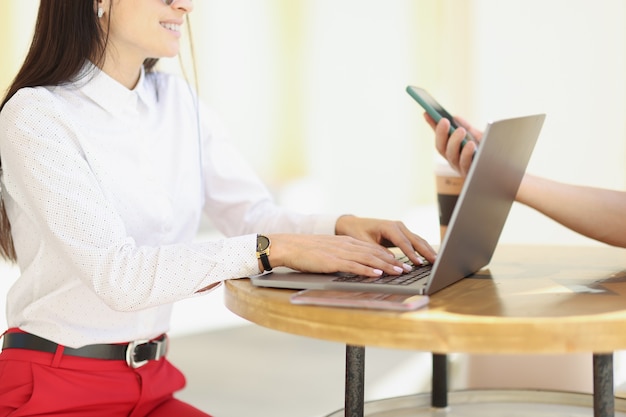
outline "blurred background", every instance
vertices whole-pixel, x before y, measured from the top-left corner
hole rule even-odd
[[[424,86],[448,110],[483,128],[489,120],[544,112],[548,116],[528,170],[533,173],[568,182],[624,189],[626,177],[626,32],[626,2],[618,0],[196,0],[191,18],[196,72],[186,38],[181,59],[163,60],[162,69],[183,73],[198,87],[202,99],[217,110],[229,128],[233,141],[247,157],[281,203],[305,211],[327,211],[400,219],[434,243],[439,242],[433,171],[435,153],[432,134],[422,117],[422,110],[405,92],[406,85]],[[28,47],[39,2],[35,0],[0,1],[0,90],[5,91],[18,69]],[[523,207],[515,204],[501,239],[504,243],[596,244]],[[248,325],[223,308],[218,290],[207,297],[180,303],[174,317],[173,334],[179,336]],[[626,371],[616,355],[616,385],[626,381]],[[0,286],[8,287],[16,271],[6,265]]]
[[[205,0],[195,1],[191,21],[197,68],[195,78],[188,48],[182,52],[183,68],[191,82],[196,82],[203,100],[214,107],[228,125],[233,140],[283,203],[308,211],[333,211],[407,219],[418,232],[431,233],[433,218],[423,220],[414,216],[414,209],[435,204],[433,175],[434,147],[432,133],[423,121],[421,108],[404,91],[408,84],[424,87],[452,113],[463,116],[480,128],[493,119],[543,112],[548,116],[528,171],[560,180],[622,189],[626,175],[625,156],[625,4],[619,0],[508,0],[466,0]],[[39,1],[0,2],[0,45],[3,57],[0,69],[0,90],[4,90],[14,77],[28,46]],[[504,239],[542,241],[549,239],[579,242],[544,224],[543,219],[531,218],[543,226],[529,231],[526,224],[514,233],[506,232]],[[162,61],[164,70],[180,71],[179,59]],[[512,217],[509,226],[520,223]]]

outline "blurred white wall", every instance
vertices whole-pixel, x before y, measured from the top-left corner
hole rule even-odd
[[[436,3],[427,4],[427,14],[422,17],[418,1],[398,0],[393,2],[346,0],[342,1],[306,0],[295,2],[276,0],[258,3],[236,0],[232,1],[197,3],[193,22],[198,56],[201,91],[205,99],[214,105],[228,122],[234,138],[262,175],[285,203],[309,211],[323,210],[357,212],[369,215],[398,216],[418,202],[432,201],[432,180],[428,174],[425,187],[406,188],[406,184],[421,179],[420,168],[431,163],[432,148],[421,149],[415,128],[420,124],[418,108],[403,90],[410,79],[420,80],[419,54],[421,39],[419,33],[424,23],[432,27]],[[290,199],[280,191],[285,187],[299,197]],[[294,191],[293,184],[299,184],[303,192]]]
[[[589,1],[585,0],[511,0],[504,2],[493,0],[477,0],[469,18],[474,26],[472,40],[468,46],[474,58],[470,82],[473,100],[462,106],[477,125],[492,119],[542,111],[547,114],[546,122],[529,167],[529,171],[562,181],[623,189],[625,180],[626,108],[625,66],[626,40],[626,3],[614,0]],[[592,243],[523,207],[515,206],[502,239],[529,242]]]
[[[490,120],[546,111],[548,118],[528,171],[560,180],[623,189],[625,175],[624,156],[624,42],[624,3],[615,0],[527,1],[380,0],[317,0],[248,2],[237,0],[196,3],[193,22],[198,57],[200,89],[204,98],[218,109],[232,130],[233,137],[283,203],[303,210],[351,212],[365,215],[402,218],[430,240],[437,241],[434,210],[415,210],[415,206],[434,206],[432,171],[433,142],[431,133],[422,121],[420,108],[403,92],[407,83],[427,87],[451,112],[463,115],[480,127]],[[596,244],[525,208],[515,206],[502,237],[503,242],[544,242]]]
[[[616,0],[467,0],[297,0],[215,0],[196,2],[192,18],[199,88],[203,99],[216,108],[229,127],[234,141],[283,203],[307,211],[351,212],[364,215],[402,218],[431,240],[437,241],[434,210],[415,210],[434,205],[432,134],[422,121],[421,110],[403,90],[409,83],[424,86],[452,112],[463,115],[481,128],[488,120],[546,111],[546,123],[528,171],[565,181],[623,189],[626,176],[624,140],[625,116],[625,4]],[[0,67],[0,89],[7,87],[28,46],[38,2],[34,0],[0,3],[2,63]],[[515,206],[502,241],[592,243],[524,208]],[[164,67],[176,71],[177,59]],[[193,74],[185,52],[186,71]]]
[[[425,87],[451,112],[462,115],[480,127],[490,120],[540,112],[547,113],[546,123],[530,165],[531,172],[564,181],[624,189],[626,177],[625,148],[626,128],[625,45],[626,2],[613,0],[206,0],[196,2],[192,22],[201,97],[219,112],[230,129],[234,141],[284,204],[308,211],[328,211],[401,218],[430,240],[439,240],[432,173],[434,148],[432,135],[422,119],[420,107],[403,91],[408,83]],[[34,0],[0,1],[0,89],[6,89],[28,47],[38,1]],[[501,239],[505,242],[596,244],[523,207],[515,205]],[[179,304],[174,316],[173,331],[187,332],[241,322],[222,307],[219,290],[210,296]],[[6,291],[17,271],[1,269],[0,286]],[[177,71],[177,61],[168,60],[163,67]],[[188,73],[191,69],[186,52],[183,60]]]

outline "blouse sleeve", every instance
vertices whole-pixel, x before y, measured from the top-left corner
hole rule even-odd
[[[207,242],[190,242],[161,245],[140,245],[128,232],[123,221],[97,180],[79,143],[72,117],[59,108],[53,93],[43,88],[20,90],[5,106],[0,115],[0,150],[3,172],[3,195],[11,223],[22,275],[33,275],[46,278],[31,278],[39,286],[32,291],[54,291],[43,287],[56,282],[71,286],[67,277],[77,277],[111,308],[117,311],[137,311],[191,297],[199,290],[226,279],[247,276],[258,273],[258,265],[254,253],[255,235],[246,235]]]
[[[51,282],[67,282],[64,277],[75,277],[90,289],[109,307],[117,311],[135,311],[170,303],[196,295],[198,291],[226,279],[250,276],[259,272],[255,253],[256,233],[333,233],[337,216],[304,215],[276,207],[267,189],[227,139],[223,129],[212,113],[203,108],[201,115],[202,135],[201,160],[205,211],[226,238],[203,242],[191,241],[151,244],[139,242],[124,220],[94,171],[92,164],[97,163],[97,155],[86,155],[79,136],[83,130],[77,126],[76,116],[68,113],[49,88],[21,89],[5,106],[0,115],[0,153],[2,160],[3,195],[11,223],[22,275],[47,274]]]
[[[207,107],[202,107],[203,123],[202,161],[204,173],[204,187],[206,202],[205,210],[217,228],[227,236],[232,236],[253,233],[270,233],[275,232],[288,233],[333,234],[338,215],[314,214],[304,214],[277,206],[268,190],[251,167],[229,141],[226,130],[215,115]]]

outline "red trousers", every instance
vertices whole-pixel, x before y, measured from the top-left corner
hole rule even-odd
[[[183,374],[164,358],[157,361],[150,361],[145,366],[135,369],[128,367],[125,361],[92,359],[21,349],[5,349],[0,354],[0,417],[52,416],[101,417],[210,417],[209,415],[172,397],[173,393],[183,388],[186,382]]]

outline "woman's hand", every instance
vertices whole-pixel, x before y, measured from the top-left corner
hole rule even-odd
[[[398,261],[395,255],[385,246],[398,246],[414,264],[418,265],[424,262],[418,253],[429,261],[434,262],[437,253],[424,239],[413,233],[401,222],[361,218],[354,216],[343,216],[338,219],[336,226],[336,235],[315,235],[283,234],[268,235],[272,243],[269,259],[272,266],[284,266],[303,272],[328,273],[343,272],[374,277],[384,274],[397,275],[410,271],[411,267]]]
[[[374,243],[381,246],[388,247],[396,246],[416,265],[422,261],[421,255],[430,262],[434,262],[437,254],[433,248],[424,239],[412,232],[400,221],[373,219],[354,216],[341,216],[337,221],[335,228],[335,234],[349,236],[362,241]]]
[[[336,234],[350,236],[361,241],[368,242],[387,247],[396,246],[415,264],[419,264],[421,261],[420,254],[430,262],[434,262],[436,255],[435,251],[423,238],[412,232],[401,221],[396,221],[366,218],[345,215],[339,218],[336,224]]]

